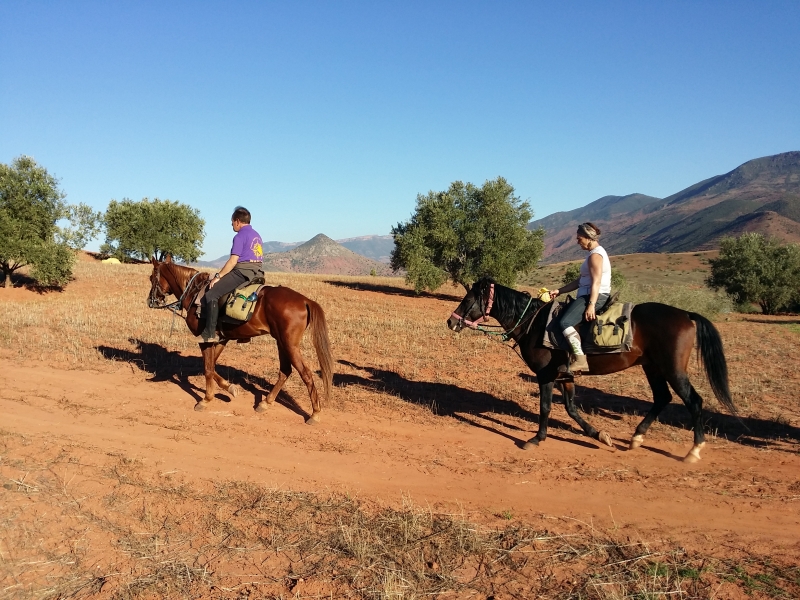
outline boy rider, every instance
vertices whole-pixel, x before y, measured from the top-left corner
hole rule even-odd
[[[257,276],[263,276],[263,258],[262,237],[250,226],[251,214],[246,208],[239,206],[234,211],[231,218],[232,227],[236,234],[233,239],[230,257],[220,271],[213,276],[202,301],[204,305],[203,310],[206,320],[206,327],[201,335],[204,342],[209,343],[215,343],[219,342],[216,330],[218,315],[218,302],[221,297],[234,290]]]

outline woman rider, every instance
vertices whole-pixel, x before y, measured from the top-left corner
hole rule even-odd
[[[572,348],[575,359],[571,366],[571,371],[589,371],[588,364],[582,349],[580,337],[575,328],[582,320],[593,321],[596,317],[596,310],[603,307],[607,301],[611,290],[611,266],[607,253],[599,243],[600,229],[590,221],[579,225],[577,232],[577,242],[580,247],[590,253],[580,267],[580,276],[568,284],[551,292],[552,297],[578,289],[577,299],[564,310],[559,321],[564,335]]]

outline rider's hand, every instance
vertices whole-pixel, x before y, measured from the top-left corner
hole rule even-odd
[[[210,280],[208,284],[208,289],[211,289],[219,280],[219,274],[215,274]]]
[[[592,321],[596,319],[595,307],[595,303],[589,303],[587,307],[584,316],[586,321]]]

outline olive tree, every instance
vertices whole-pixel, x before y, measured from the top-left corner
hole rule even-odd
[[[711,272],[705,283],[714,289],[723,289],[738,304],[755,303],[760,306],[764,314],[772,314],[791,305],[793,300],[797,301],[800,272],[800,244],[782,244],[777,240],[765,237],[758,233],[746,233],[737,238],[728,237],[721,240],[719,257],[710,260]]]
[[[491,276],[501,284],[513,286],[518,275],[527,272],[535,267],[543,252],[543,230],[529,231],[526,226],[533,216],[530,206],[514,195],[514,188],[501,176],[478,187],[470,183],[453,182],[447,190],[417,196],[416,209],[410,220],[392,228],[395,245],[391,255],[391,265],[394,270],[406,270],[406,280],[414,285],[416,292],[436,289],[449,279],[454,285],[459,284],[468,289],[473,282],[484,276]]]
[[[106,234],[106,241],[101,247],[101,252],[111,255],[123,260],[132,258],[147,261],[152,255],[162,261],[168,254],[178,261],[191,262],[196,261],[201,253],[201,248],[204,237],[204,221],[201,217],[198,210],[176,201],[145,198],[138,202],[128,199],[110,201],[104,219]]]
[[[10,287],[12,274],[24,267],[30,267],[30,276],[41,286],[63,286],[70,280],[75,260],[75,252],[98,232],[99,214],[84,204],[70,205],[64,201],[65,195],[58,185],[58,180],[29,156],[19,156],[10,165],[0,164],[0,264],[4,277],[4,287]]]

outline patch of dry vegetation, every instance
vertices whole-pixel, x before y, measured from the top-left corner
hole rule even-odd
[[[0,520],[0,599],[105,597],[112,598],[354,598],[405,599],[429,597],[528,598],[534,597],[603,599],[674,597],[691,598],[726,597],[741,590],[756,597],[796,597],[800,590],[800,569],[790,564],[728,549],[703,555],[685,550],[671,542],[634,539],[614,530],[600,530],[578,523],[554,520],[552,526],[538,528],[510,520],[504,527],[493,527],[471,522],[463,515],[442,513],[408,502],[394,509],[342,494],[322,495],[281,490],[235,481],[210,482],[200,487],[187,484],[173,473],[149,473],[139,461],[123,455],[101,458],[85,447],[67,447],[0,431],[2,516]]]

